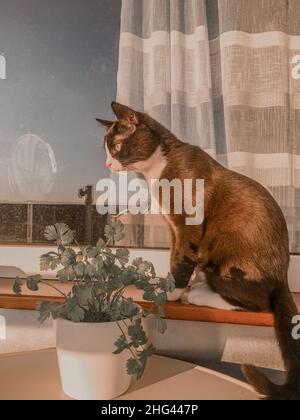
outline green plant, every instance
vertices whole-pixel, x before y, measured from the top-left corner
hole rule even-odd
[[[164,319],[164,305],[167,300],[167,292],[172,292],[175,288],[174,280],[171,274],[164,278],[156,278],[156,274],[152,263],[139,258],[129,263],[129,250],[122,248],[114,250],[110,246],[124,237],[124,225],[117,219],[105,227],[105,238],[99,240],[96,246],[80,246],[76,243],[73,232],[66,224],[58,224],[46,227],[45,234],[47,240],[56,242],[57,249],[41,256],[40,263],[40,271],[57,270],[57,279],[60,283],[73,282],[72,290],[66,294],[53,284],[43,280],[40,275],[31,276],[26,279],[26,285],[32,291],[39,291],[39,284],[45,284],[55,289],[62,296],[62,303],[46,301],[39,303],[40,321],[43,322],[50,317],[54,319],[63,318],[76,323],[80,322],[91,323],[116,322],[120,330],[120,336],[116,341],[116,355],[128,349],[132,355],[127,364],[128,373],[139,379],[143,374],[147,360],[154,352],[154,348],[148,340],[142,324],[142,317],[146,317],[150,324],[158,329],[159,333],[164,333],[166,329],[166,323]],[[144,292],[143,298],[147,301],[155,304],[156,308],[155,312],[143,310],[135,304],[132,298],[124,296],[125,291],[128,286],[134,286]],[[17,277],[13,289],[16,294],[21,294],[23,282]]]

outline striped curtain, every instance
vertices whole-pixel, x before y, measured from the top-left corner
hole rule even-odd
[[[200,146],[227,167],[251,177],[269,188],[285,213],[290,233],[291,252],[300,253],[300,81],[293,77],[293,57],[300,54],[300,0],[123,0],[118,81],[118,101],[137,109],[145,111],[168,127],[182,140]],[[137,246],[161,247],[169,245],[169,237],[166,229],[157,218],[149,216],[144,222]],[[128,234],[131,230],[130,225],[137,222],[128,217]]]

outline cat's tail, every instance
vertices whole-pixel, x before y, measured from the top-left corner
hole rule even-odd
[[[285,385],[280,386],[273,383],[259,370],[252,366],[244,366],[243,371],[249,382],[253,385],[257,392],[268,400],[300,400],[300,341],[293,337],[293,330],[295,326],[293,323],[293,318],[298,315],[298,311],[287,286],[282,286],[271,296],[272,310],[274,314],[276,332],[283,358],[287,372],[287,381]]]

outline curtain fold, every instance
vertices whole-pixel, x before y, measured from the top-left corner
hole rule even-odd
[[[147,112],[169,128],[182,140],[200,146],[227,167],[255,179],[270,189],[285,213],[290,233],[291,251],[300,253],[300,139],[300,81],[292,78],[292,58],[300,53],[300,1],[295,0],[123,0],[118,81],[118,101]],[[162,246],[163,241],[160,236],[159,245],[155,244],[155,235],[145,234],[156,227],[156,219],[152,217],[144,229],[144,246]],[[169,242],[169,236],[165,233],[165,247]],[[150,245],[148,237],[153,238]]]
[[[160,121],[182,139],[188,139],[189,143],[199,144],[199,136],[201,132],[202,146],[213,151],[216,147],[215,142],[212,106],[212,92],[209,49],[205,1],[201,0],[123,0],[122,23],[120,45],[120,58],[118,82],[118,101],[129,104],[136,108],[144,110]]]

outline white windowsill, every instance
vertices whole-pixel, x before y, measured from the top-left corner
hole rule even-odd
[[[26,275],[38,274],[40,273],[39,266],[39,256],[49,251],[49,248],[45,247],[8,246],[0,246],[0,266],[13,266],[23,270]],[[167,273],[169,269],[169,258],[170,252],[166,250],[131,249],[131,258],[134,259],[140,257],[153,262],[155,268],[158,273]],[[291,256],[291,263],[290,267],[289,280],[291,291],[295,293],[300,293],[300,255],[298,256]],[[50,278],[55,278],[55,273],[51,272],[49,273],[43,273],[43,277]]]

